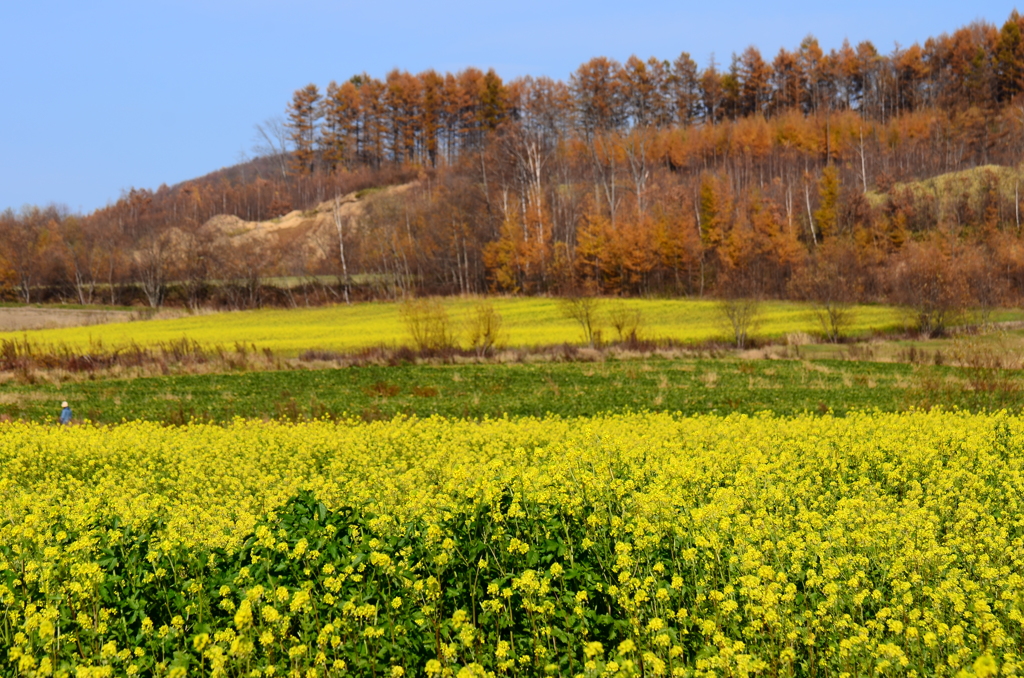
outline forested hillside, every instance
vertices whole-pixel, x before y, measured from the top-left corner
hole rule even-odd
[[[5,289],[8,298],[239,306],[340,298],[341,287],[359,297],[392,297],[412,293],[558,293],[569,290],[628,295],[731,295],[931,303],[941,308],[1015,303],[1024,291],[1024,243],[1021,239],[1021,162],[1024,145],[1024,19],[1014,12],[1001,27],[981,22],[885,54],[867,41],[825,52],[811,35],[793,49],[766,56],[753,46],[724,63],[699,64],[687,53],[618,62],[597,56],[563,80],[535,76],[508,80],[472,67],[458,73],[392,71],[382,80],[366,75],[298,89],[279,120],[257,126],[265,153],[255,160],[181,185],[126,192],[118,202],[84,216],[54,207],[32,207],[0,214]],[[304,232],[279,228],[258,241],[216,228],[215,215],[232,215],[246,222],[268,222],[293,211],[333,219],[312,250]],[[291,280],[288,295],[264,293],[272,276]],[[336,195],[362,203],[358,214],[331,208]],[[410,186],[401,192],[374,190],[399,183]],[[227,294],[241,284],[253,294]]]

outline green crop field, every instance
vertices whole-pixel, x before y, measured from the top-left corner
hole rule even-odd
[[[169,319],[74,328],[0,333],[0,340],[25,339],[44,346],[61,345],[82,350],[99,345],[109,349],[134,344],[145,346],[176,341],[186,337],[205,345],[232,345],[238,341],[289,356],[312,348],[345,352],[373,346],[409,344],[410,340],[397,303],[364,303],[305,309],[230,312]],[[598,326],[607,341],[616,338],[608,319],[609,311],[618,303],[639,311],[643,319],[641,333],[646,338],[695,343],[730,337],[716,302],[708,300],[601,300],[598,312]],[[500,298],[490,301],[502,319],[503,341],[509,346],[522,347],[584,342],[581,327],[563,314],[559,300],[547,298]],[[779,339],[793,333],[820,333],[820,327],[811,306],[787,302],[766,302],[752,336]],[[902,326],[899,310],[882,306],[857,306],[850,332],[861,335],[892,330]],[[464,344],[467,321],[479,301],[471,299],[445,300],[452,330]]]
[[[0,416],[43,421],[55,418],[60,400],[69,399],[79,418],[108,423],[139,419],[182,424],[190,420],[226,422],[235,417],[296,420],[329,417],[337,418],[388,419],[398,415],[469,417],[473,418],[534,415],[587,416],[601,413],[650,410],[690,414],[769,411],[784,415],[875,409],[897,411],[934,406],[981,411],[1024,407],[1024,397],[1014,371],[984,373],[985,377],[958,368],[844,361],[801,361],[675,360],[654,358],[645,360],[449,365],[403,365],[155,377],[60,384],[6,385],[0,397]]]

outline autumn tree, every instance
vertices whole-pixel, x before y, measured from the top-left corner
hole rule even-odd
[[[619,71],[624,111],[625,115],[635,128],[666,124],[671,118],[668,99],[669,91],[669,73],[663,63],[652,57],[646,63],[633,54]]]
[[[387,128],[386,107],[384,98],[385,84],[365,74],[361,76],[355,76],[352,81],[359,91],[359,105],[360,155],[362,162],[374,168],[379,168],[385,160],[385,144]]]
[[[57,210],[54,205],[44,209],[33,207],[27,207],[17,214],[10,210],[5,211],[0,219],[0,244],[4,261],[21,299],[26,304],[31,303],[36,285],[41,281],[44,271],[44,253],[48,245],[48,224],[56,220]]]
[[[314,84],[310,84],[296,91],[288,108],[288,126],[293,147],[292,156],[292,168],[298,175],[312,173],[315,168],[316,150],[319,129],[318,124],[322,114],[320,103],[321,96],[318,87]]]
[[[828,63],[817,39],[810,34],[801,43],[796,53],[796,57],[801,79],[801,102],[805,112],[809,113],[818,111],[827,102],[826,95]]]
[[[1004,101],[1013,100],[1024,88],[1024,19],[1015,8],[1000,30],[995,56],[995,68],[999,98]]]
[[[422,101],[419,124],[422,141],[422,145],[427,161],[431,167],[436,167],[439,156],[441,140],[441,133],[444,123],[444,79],[433,70],[429,70],[419,75],[422,89]]]
[[[911,310],[911,325],[925,337],[940,336],[953,324],[961,318],[970,305],[969,291],[966,280],[957,269],[959,261],[950,250],[950,243],[935,238],[920,242],[909,242],[896,257],[890,273],[890,301]]]
[[[767,113],[770,96],[770,85],[771,69],[763,59],[756,47],[750,46],[742,54],[739,59],[739,76],[741,84],[739,113],[743,115],[763,114]]]
[[[323,122],[321,130],[320,146],[322,150],[322,162],[328,172],[344,167],[352,160],[357,149],[357,132],[360,100],[357,88],[350,80],[339,85],[332,81],[328,86],[323,103]]]
[[[854,322],[854,305],[863,291],[862,272],[857,251],[851,242],[840,239],[829,239],[812,253],[807,265],[799,270],[791,281],[792,292],[797,298],[811,302],[825,337],[832,342],[839,342]]]
[[[794,52],[788,52],[785,48],[781,48],[773,62],[769,83],[774,94],[771,100],[771,109],[777,113],[801,106],[802,98],[802,93],[804,77],[801,63]]]
[[[186,306],[191,310],[198,310],[206,299],[211,279],[217,276],[221,253],[218,247],[217,234],[204,224],[188,223],[180,231],[180,239],[175,243],[178,253],[176,273],[180,281],[184,294]]]
[[[725,91],[723,85],[723,76],[718,70],[713,58],[710,63],[701,74],[700,81],[703,121],[708,124],[714,124],[721,120],[724,110]]]
[[[63,220],[60,226],[60,239],[64,249],[66,265],[65,269],[75,292],[79,303],[84,305],[94,303],[98,283],[101,279],[104,256],[100,243],[100,236],[94,228],[95,222],[74,217]]]
[[[823,169],[818,184],[818,209],[814,211],[813,218],[819,234],[822,239],[827,239],[833,237],[839,229],[839,204],[840,190],[838,169],[833,165],[829,164]]]
[[[387,74],[384,93],[384,106],[388,139],[387,144],[393,162],[415,161],[417,148],[417,124],[420,118],[420,101],[421,93],[419,81],[408,73],[395,69]]]
[[[668,78],[668,83],[676,125],[686,126],[690,124],[700,116],[701,110],[701,83],[697,64],[688,53],[682,52],[673,63],[671,72]]]
[[[603,132],[619,128],[624,122],[626,118],[621,81],[618,76],[621,68],[617,62],[603,57],[597,57],[580,66],[571,76],[570,83],[576,102],[580,127],[587,136],[593,136]]]
[[[222,270],[223,279],[230,304],[234,309],[250,309],[259,308],[264,304],[265,278],[273,272],[283,252],[273,237],[267,238],[238,236],[232,248],[232,256],[225,264]]]
[[[508,92],[502,80],[493,69],[489,69],[483,76],[478,95],[478,111],[477,118],[482,130],[486,133],[494,132],[506,118],[508,103]]]
[[[135,277],[150,307],[157,308],[163,305],[168,283],[175,263],[176,250],[173,245],[173,239],[170,231],[153,230],[142,237],[139,241],[133,268]]]

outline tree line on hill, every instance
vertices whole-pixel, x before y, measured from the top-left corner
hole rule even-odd
[[[363,74],[321,89],[312,83],[296,91],[282,118],[258,125],[263,153],[253,161],[178,186],[128,191],[117,202],[85,216],[37,206],[0,214],[3,274],[8,296],[59,295],[82,301],[249,305],[358,297],[495,292],[545,295],[573,290],[615,295],[661,294],[816,298],[982,307],[1017,301],[1024,290],[1024,243],[1021,239],[1020,160],[1024,147],[1024,19],[1014,11],[1000,28],[982,21],[883,55],[868,41],[825,52],[812,36],[769,60],[751,46],[722,67],[712,61],[702,70],[686,52],[674,60],[593,58],[563,81],[531,76],[505,82],[496,72],[469,68],[455,74],[391,72],[382,80]],[[409,182],[406,192],[367,191],[360,218],[342,221],[312,257],[306,233],[279,233],[258,243],[211,233],[209,218],[222,213],[260,222],[296,209],[309,211],[338,194]],[[271,275],[307,281],[281,294],[266,283]]]

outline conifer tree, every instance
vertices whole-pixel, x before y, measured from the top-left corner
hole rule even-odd
[[[297,174],[311,174],[315,168],[316,145],[318,133],[318,124],[322,114],[319,104],[321,98],[318,88],[314,83],[295,91],[288,109],[288,126],[290,133],[290,138],[294,145],[292,156],[292,170]]]

